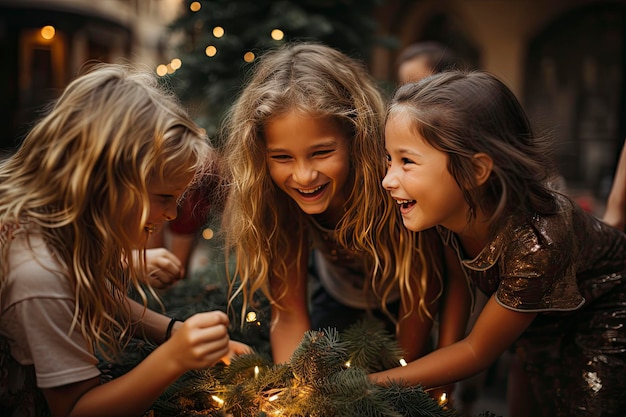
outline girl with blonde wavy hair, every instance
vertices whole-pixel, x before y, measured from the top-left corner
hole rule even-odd
[[[102,416],[139,416],[185,371],[210,366],[234,353],[243,352],[247,347],[228,340],[228,318],[221,312],[198,313],[182,323],[146,308],[146,296],[139,286],[146,256],[131,256],[135,249],[142,253],[150,232],[164,222],[176,217],[177,203],[191,182],[213,161],[212,149],[203,131],[195,125],[170,92],[159,87],[155,76],[123,66],[101,64],[71,82],[44,118],[35,125],[14,155],[0,163],[0,245],[1,251],[0,340],[5,348],[1,357],[0,406],[3,415]],[[124,375],[102,385],[96,352],[114,359],[132,335],[146,337],[160,345],[145,360]],[[142,294],[143,305],[126,297],[132,286]]]
[[[424,353],[436,309],[437,279],[428,285],[431,294],[420,293],[427,272],[421,269],[415,237],[401,227],[396,208],[379,184],[386,170],[382,136],[384,104],[380,91],[361,63],[334,49],[320,44],[303,42],[289,44],[263,54],[223,125],[224,157],[230,187],[225,214],[226,245],[237,256],[233,296],[243,293],[245,310],[255,292],[262,291],[269,299],[272,307],[271,346],[274,362],[287,362],[307,330],[330,327],[342,330],[371,314],[385,321],[396,336],[408,360]],[[450,327],[452,338],[461,330]]]

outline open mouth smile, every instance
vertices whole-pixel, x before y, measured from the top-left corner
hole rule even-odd
[[[397,204],[399,204],[401,208],[401,209],[405,210],[408,209],[414,205],[415,205],[416,201],[414,200],[396,200]]]
[[[307,198],[314,197],[320,194],[326,188],[328,184],[326,184],[310,189],[297,189],[297,190],[302,196]]]

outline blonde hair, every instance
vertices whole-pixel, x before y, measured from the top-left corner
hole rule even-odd
[[[145,294],[139,286],[138,275],[144,268],[143,256],[136,262],[130,254],[137,247],[136,237],[141,235],[150,210],[146,185],[149,178],[171,179],[187,178],[192,174],[199,175],[212,160],[212,149],[203,131],[192,121],[171,92],[159,86],[155,76],[126,66],[107,64],[98,64],[70,83],[45,117],[36,124],[15,154],[0,165],[0,226],[7,227],[26,223],[36,225],[51,252],[62,267],[75,295],[75,309],[72,327],[78,326],[86,339],[106,355],[119,353],[121,340],[128,340],[130,322],[124,299],[131,285],[139,290],[146,305]],[[10,267],[7,262],[10,242],[2,245],[3,268],[0,277],[0,283],[4,281]],[[135,225],[135,230],[127,230],[129,224]]]
[[[393,285],[398,282],[408,290],[401,293],[412,307],[414,294],[409,278],[416,249],[413,235],[401,226],[396,207],[381,184],[386,168],[383,135],[384,101],[374,81],[359,62],[332,48],[317,43],[291,43],[268,52],[260,58],[251,77],[227,116],[222,132],[224,140],[224,163],[227,171],[230,189],[225,213],[226,247],[236,255],[235,278],[241,280],[236,292],[231,284],[232,299],[242,291],[244,299],[243,312],[256,290],[262,290],[272,303],[280,307],[280,294],[271,294],[268,283],[269,277],[285,279],[288,265],[284,255],[295,240],[299,238],[298,255],[304,256],[302,248],[306,216],[289,197],[279,192],[267,169],[264,127],[269,120],[294,110],[306,115],[331,121],[341,127],[349,138],[350,172],[348,183],[351,188],[344,207],[345,212],[335,229],[338,242],[347,248],[365,253],[372,273],[371,287],[380,295],[383,309]]]

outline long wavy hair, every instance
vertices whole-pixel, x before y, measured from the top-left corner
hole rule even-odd
[[[0,164],[0,226],[5,229],[22,224],[25,232],[41,233],[48,248],[59,264],[74,293],[75,307],[72,328],[79,328],[86,340],[106,355],[119,353],[123,342],[128,340],[130,327],[129,312],[124,298],[132,285],[138,290],[146,305],[146,295],[139,286],[138,276],[144,269],[144,255],[134,259],[130,252],[138,248],[137,236],[146,235],[144,227],[150,211],[147,184],[149,177],[166,180],[188,178],[190,174],[199,176],[213,159],[213,150],[204,133],[190,118],[171,91],[160,87],[154,75],[125,66],[110,64],[98,64],[70,83],[56,102],[52,103],[47,114],[32,128],[15,154]],[[9,271],[9,241],[2,245],[1,284]]]
[[[303,114],[332,121],[342,128],[349,139],[350,171],[348,183],[349,193],[344,206],[345,212],[335,228],[336,239],[345,247],[365,254],[371,274],[371,286],[382,300],[382,308],[394,284],[398,283],[409,290],[401,292],[405,302],[413,305],[415,291],[410,287],[411,261],[416,252],[414,236],[403,228],[395,205],[382,187],[381,181],[386,171],[383,136],[384,101],[375,83],[361,63],[330,47],[310,42],[288,44],[266,53],[259,60],[252,75],[223,123],[224,157],[229,189],[225,218],[226,241],[227,251],[236,253],[236,270],[234,275],[240,284],[236,289],[231,286],[232,298],[243,291],[245,310],[256,290],[261,290],[279,308],[282,294],[271,294],[268,284],[269,278],[283,280],[283,290],[288,286],[285,280],[289,260],[283,258],[289,248],[297,245],[299,257],[305,256],[303,245],[306,238],[305,214],[292,199],[280,192],[270,176],[267,164],[264,128],[269,120],[295,110]]]
[[[553,214],[557,209],[553,189],[550,185],[557,174],[553,158],[553,149],[548,135],[535,133],[520,103],[510,89],[496,77],[484,71],[450,71],[430,76],[416,83],[404,85],[397,90],[389,105],[387,119],[399,113],[408,114],[414,129],[432,146],[448,155],[448,170],[457,182],[469,207],[468,222],[476,219],[478,209],[489,216],[490,232],[492,237],[512,213],[530,216],[534,214]],[[493,159],[493,171],[486,183],[479,187],[475,181],[475,169],[473,156],[478,153],[485,153]]]

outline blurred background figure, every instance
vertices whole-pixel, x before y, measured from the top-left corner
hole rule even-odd
[[[424,41],[408,45],[399,55],[397,61],[397,74],[399,84],[403,84],[417,81],[427,76],[444,71],[448,69],[457,68],[458,63],[454,52],[448,47],[436,41]]]

